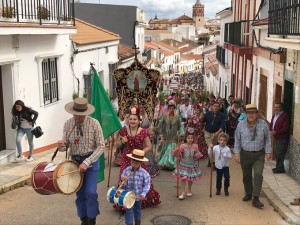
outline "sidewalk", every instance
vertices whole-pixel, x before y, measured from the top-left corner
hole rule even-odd
[[[286,174],[273,174],[272,169],[275,165],[275,161],[270,161],[265,164],[264,174],[263,193],[277,212],[290,224],[300,224],[300,206],[293,206],[289,204],[295,198],[300,197],[300,185],[290,177]],[[50,162],[52,156],[55,149],[34,155],[34,161],[30,162],[25,162],[25,160],[20,162],[13,162],[5,164],[0,165],[0,195],[8,191],[18,187],[30,184],[30,179],[32,170],[38,163],[43,162]],[[55,162],[58,163],[64,161],[65,155],[66,154],[58,152]]]
[[[290,205],[294,198],[300,198],[300,185],[296,181],[286,174],[273,174],[272,170],[275,166],[275,161],[270,161],[265,163],[264,174],[264,181],[262,191],[271,204],[274,208],[288,223],[293,224],[300,224],[300,206],[294,206]]]
[[[33,155],[34,160],[30,162],[26,162],[25,159],[26,157],[21,161],[12,162],[0,165],[0,194],[2,194],[8,191],[19,187],[22,186],[30,184],[31,173],[33,169],[38,163],[43,162],[50,162],[54,151],[56,150],[54,149],[48,151]],[[65,153],[58,152],[58,153],[54,161],[57,163],[64,161],[65,157]]]

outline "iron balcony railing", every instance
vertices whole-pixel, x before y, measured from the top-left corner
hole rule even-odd
[[[250,24],[249,21],[237,21],[239,22],[226,23],[225,26],[224,38],[224,42],[240,46],[244,46],[249,47],[247,46],[252,46],[252,38],[249,38],[250,33],[249,32],[249,28]]]
[[[273,0],[269,2],[269,15],[268,30],[268,34],[283,35],[300,35],[300,0]]]
[[[0,22],[17,23],[28,23],[41,24],[70,25],[75,25],[74,0],[0,0]]]

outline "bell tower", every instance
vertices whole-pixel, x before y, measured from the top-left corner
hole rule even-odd
[[[193,6],[193,19],[195,23],[195,26],[198,27],[204,27],[205,23],[204,14],[204,5],[200,3],[200,0],[197,0],[195,4]]]

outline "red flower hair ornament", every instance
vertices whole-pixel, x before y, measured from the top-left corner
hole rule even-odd
[[[135,107],[133,108],[131,108],[131,113],[132,115],[136,115],[139,116],[140,114],[140,109]]]

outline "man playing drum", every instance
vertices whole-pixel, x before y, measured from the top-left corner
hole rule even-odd
[[[76,194],[77,196],[76,201],[77,213],[82,222],[81,225],[96,225],[96,216],[100,213],[99,209],[97,189],[97,180],[99,168],[99,158],[104,152],[105,145],[101,126],[97,120],[87,116],[91,114],[95,111],[95,107],[88,103],[86,98],[77,98],[72,102],[65,105],[65,110],[73,115],[73,117],[65,122],[63,132],[63,140],[58,140],[58,146],[61,151],[66,151],[69,146],[71,158],[79,164],[79,171],[85,174],[82,185],[78,192]]]

